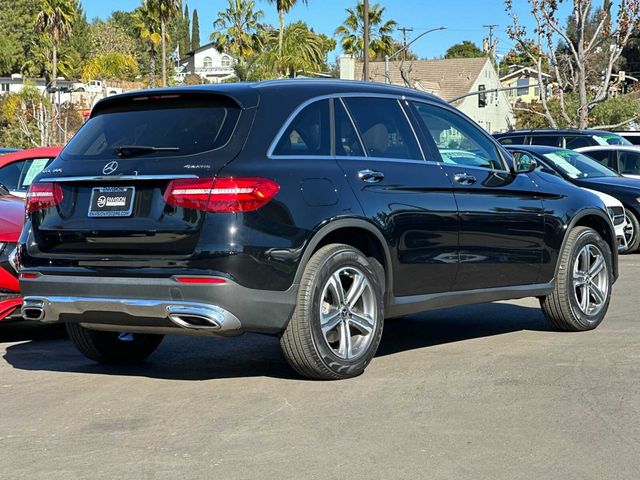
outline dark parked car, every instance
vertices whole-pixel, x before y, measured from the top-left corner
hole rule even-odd
[[[532,156],[538,162],[540,171],[557,175],[578,186],[606,193],[620,201],[624,205],[626,223],[625,232],[626,252],[630,253],[636,251],[640,246],[640,180],[623,176],[582,153],[578,152],[550,147],[530,146],[508,146],[508,150],[519,160],[524,157],[527,162]]]
[[[606,131],[592,130],[569,130],[539,129],[537,130],[519,130],[494,134],[494,136],[502,145],[533,145],[550,146],[569,149],[573,149],[590,146],[601,145],[631,145],[630,142],[618,134]]]
[[[640,146],[627,146],[618,145],[614,146],[606,146],[586,147],[575,150],[584,154],[597,161],[601,164],[608,167],[625,176],[633,178],[640,178]]]
[[[595,328],[605,317],[618,268],[614,228],[602,202],[594,195],[557,178],[515,165],[507,151],[473,122],[439,99],[416,91],[371,83],[301,80],[169,89],[125,94],[99,101],[87,123],[29,189],[27,206],[28,220],[19,245],[24,316],[47,322],[65,321],[72,341],[85,356],[101,362],[144,360],[160,344],[163,334],[236,335],[247,331],[278,335],[287,360],[301,375],[328,380],[359,375],[377,352],[384,319],[436,308],[533,296],[540,298],[544,313],[556,328],[578,331]]]
[[[0,156],[4,155],[18,151],[19,150],[7,148],[0,148]]]

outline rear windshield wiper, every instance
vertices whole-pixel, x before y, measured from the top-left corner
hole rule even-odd
[[[181,148],[177,147],[157,147],[153,146],[133,145],[123,145],[115,148],[116,153],[120,157],[129,157],[141,155],[158,152],[179,152]]]

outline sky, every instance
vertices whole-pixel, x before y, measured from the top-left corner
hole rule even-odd
[[[448,47],[463,40],[473,40],[481,49],[483,40],[488,34],[488,30],[482,25],[497,24],[494,34],[498,41],[497,53],[507,53],[514,45],[505,32],[511,21],[505,12],[503,0],[370,0],[370,4],[379,3],[387,8],[385,18],[397,20],[399,27],[414,28],[413,32],[407,33],[408,41],[428,29],[445,25],[447,30],[430,33],[418,40],[411,47],[420,57],[433,58],[443,56]],[[285,18],[287,22],[303,20],[317,32],[333,36],[335,30],[346,17],[345,8],[355,5],[356,0],[309,0],[307,7],[300,1]],[[226,7],[228,0],[186,0],[191,12],[197,7],[200,21],[201,41],[206,43],[213,28],[213,24],[218,12]],[[96,17],[107,18],[113,10],[132,10],[140,4],[142,0],[81,0],[89,19]],[[278,25],[278,18],[275,6],[266,0],[256,0],[256,6],[265,13],[265,22]],[[527,0],[514,0],[514,7],[524,22],[530,17]],[[396,37],[401,40],[401,34],[396,31]]]

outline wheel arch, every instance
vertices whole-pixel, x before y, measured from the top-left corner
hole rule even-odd
[[[618,279],[618,259],[617,240],[614,228],[609,217],[602,210],[590,208],[582,210],[572,218],[571,222],[567,226],[560,251],[564,250],[568,238],[568,234],[574,227],[582,226],[591,228],[597,232],[609,246],[612,253],[613,273],[614,279]],[[556,278],[560,264],[559,260],[556,269]]]
[[[324,246],[333,243],[342,243],[361,250],[366,256],[374,258],[379,261],[383,269],[383,286],[385,293],[385,299],[391,298],[393,290],[393,278],[392,259],[388,244],[382,232],[372,223],[364,219],[354,218],[342,218],[330,221],[317,230],[307,244],[298,267],[295,278],[295,284],[299,283],[305,268],[311,257],[314,253]]]

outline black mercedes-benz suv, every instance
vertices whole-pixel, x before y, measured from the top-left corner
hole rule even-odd
[[[375,354],[381,338],[384,319],[442,307],[534,296],[540,298],[544,313],[555,327],[568,330],[595,329],[606,313],[617,270],[616,241],[613,227],[602,202],[594,195],[522,162],[517,164],[499,144],[464,115],[437,98],[412,90],[370,83],[300,80],[166,89],[125,94],[99,101],[83,128],[32,185],[27,200],[28,217],[18,249],[24,315],[31,320],[66,323],[72,341],[84,355],[99,362],[140,361],[152,353],[166,333],[231,336],[250,331],[279,336],[286,359],[302,376],[335,380],[360,374]]]

